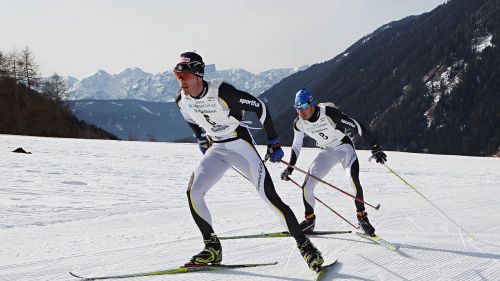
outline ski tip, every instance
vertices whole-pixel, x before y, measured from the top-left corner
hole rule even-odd
[[[329,264],[323,266],[317,271],[316,272],[318,276],[317,276],[316,280],[321,280],[328,270],[333,267],[333,266],[337,264],[338,260],[335,260],[335,261]]]
[[[277,265],[279,263],[276,261],[274,262],[264,263],[260,264],[256,264],[256,265],[267,266]]]
[[[76,273],[70,272],[69,273],[70,275],[74,277],[83,279],[83,277],[75,274]]]

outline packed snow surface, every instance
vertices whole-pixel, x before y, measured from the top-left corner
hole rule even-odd
[[[186,190],[191,173],[202,156],[195,144],[189,144],[63,139],[0,135],[0,280],[10,281],[25,280],[75,280],[68,272],[92,276],[166,269],[182,264],[203,248],[201,236],[191,217],[186,198]],[[388,165],[477,238],[472,241],[451,222],[381,165],[368,161],[369,151],[358,151],[361,168],[361,181],[365,190],[365,199],[372,204],[382,204],[379,211],[368,208],[369,217],[381,237],[400,246],[400,251],[394,252],[357,236],[353,233],[312,238],[328,263],[339,258],[339,264],[327,274],[327,280],[500,280],[500,196],[500,160],[496,158],[469,157],[388,152]],[[314,280],[314,275],[306,266],[292,238],[223,240],[223,263],[280,262],[274,266],[224,271],[137,278],[125,280],[227,280]],[[239,235],[284,230],[278,219],[245,178],[231,170],[205,196],[213,217],[214,228],[219,235]],[[268,164],[278,192],[301,221],[304,215],[300,188],[279,179],[283,164]],[[352,221],[356,221],[353,200],[321,183],[316,188],[316,196]],[[322,205],[316,204],[317,230],[355,230]],[[343,170],[337,165],[324,179],[349,192]],[[297,166],[305,169],[319,150],[308,148],[301,153]],[[11,153],[20,146],[33,154]],[[296,170],[291,177],[302,182],[303,175]],[[285,148],[286,160],[291,149]],[[264,153],[265,147],[258,146],[259,151]]]

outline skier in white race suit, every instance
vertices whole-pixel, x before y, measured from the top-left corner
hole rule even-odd
[[[315,201],[314,194],[314,189],[318,182],[317,178],[323,178],[336,164],[340,163],[344,169],[349,183],[355,192],[357,198],[363,200],[363,190],[359,178],[359,163],[352,140],[346,133],[351,132],[355,133],[362,137],[370,146],[372,151],[372,157],[379,163],[384,163],[388,160],[386,155],[370,133],[365,127],[336,108],[333,103],[321,103],[316,105],[312,95],[307,89],[303,88],[296,93],[294,105],[298,115],[293,122],[294,138],[289,163],[294,167],[298,159],[305,135],[315,140],[321,150],[310,165],[308,172],[315,177],[307,176],[302,186],[303,192],[303,200],[305,208],[305,219],[299,224],[305,233],[312,232],[315,226],[316,216],[314,212]],[[355,200],[358,223],[365,233],[371,236],[375,235],[375,229],[369,221],[362,202]],[[294,169],[289,166],[281,173],[281,179],[287,182]]]
[[[205,202],[205,195],[222,177],[228,169],[234,168],[241,172],[255,187],[261,198],[276,212],[283,223],[295,239],[300,252],[311,270],[319,271],[324,261],[321,254],[309,239],[303,233],[293,212],[281,199],[277,193],[267,169],[254,146],[252,137],[247,127],[242,124],[243,112],[255,112],[263,125],[268,138],[268,146],[266,158],[273,162],[277,162],[281,160],[284,154],[282,149],[270,115],[265,104],[259,99],[220,80],[213,80],[209,82],[204,80],[204,63],[201,56],[194,52],[186,52],[180,55],[179,61],[174,70],[180,89],[176,97],[176,102],[184,118],[193,131],[194,135],[198,140],[200,150],[204,155],[200,162],[193,172],[187,190],[187,195],[191,212],[195,222],[202,234],[205,246],[203,250],[191,258],[189,264],[220,264],[222,260],[222,246],[213,229],[211,215]]]

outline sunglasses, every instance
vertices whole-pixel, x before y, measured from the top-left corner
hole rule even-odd
[[[204,64],[197,61],[192,61],[194,62],[186,63],[179,63],[175,66],[174,71],[175,72],[191,72],[198,75],[200,74],[203,75],[200,71],[200,69],[203,70]]]
[[[310,101],[305,102],[307,103],[298,104],[294,104],[294,108],[297,110],[304,110],[309,106],[310,102]]]

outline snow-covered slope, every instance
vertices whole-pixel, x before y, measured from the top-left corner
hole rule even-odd
[[[42,138],[5,135],[0,135],[0,280],[76,280],[67,273],[72,271],[85,275],[98,275],[163,269],[182,264],[202,248],[201,236],[190,215],[185,193],[191,172],[202,156],[195,144],[182,144]],[[474,233],[478,241],[472,241],[462,236],[456,227],[379,164],[366,162],[370,152],[360,150],[361,178],[367,202],[382,203],[379,211],[367,210],[379,236],[398,244],[401,248],[398,254],[351,234],[338,235],[313,239],[328,261],[339,259],[339,265],[327,275],[328,280],[499,280],[500,272],[499,236],[500,200],[496,195],[500,187],[500,159],[388,152],[388,164],[466,229]],[[279,261],[279,265],[261,268],[181,275],[137,278],[129,280],[213,280],[222,281],[245,280],[312,280],[315,275],[308,270],[291,238],[223,240],[224,263]],[[226,175],[206,196],[218,234],[244,234],[284,230],[277,217],[261,200],[254,189],[241,175],[229,170]],[[301,219],[303,211],[300,189],[280,180],[278,175],[284,166],[271,163],[268,167],[276,183],[278,192]],[[354,205],[351,199],[323,185],[317,185],[316,195],[351,220],[355,220]],[[317,208],[317,230],[350,230],[349,226],[319,204]],[[337,166],[324,179],[343,188],[347,185],[343,170]],[[318,150],[304,148],[297,165],[305,169]],[[34,154],[28,155],[9,152],[20,146]],[[301,182],[303,176],[295,171],[292,177]],[[261,153],[266,147],[258,147]]]
[[[177,91],[179,87],[174,75],[171,71],[155,74],[147,73],[136,67],[128,68],[116,74],[109,74],[103,70],[99,70],[93,74],[85,78],[80,81],[73,77],[68,77],[67,84],[70,99],[135,99],[156,102],[169,102],[174,100]],[[206,79],[210,79],[221,78],[231,83],[239,89],[246,91],[257,96],[261,94],[284,78],[308,67],[275,69],[262,72],[258,74],[254,74],[242,69],[216,70],[215,65],[207,65],[206,70]]]

